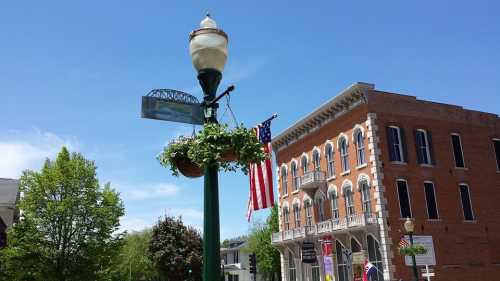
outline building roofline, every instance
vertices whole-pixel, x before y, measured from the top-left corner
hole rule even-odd
[[[293,138],[297,138],[305,132],[307,132],[313,127],[324,123],[325,121],[334,119],[339,113],[350,109],[352,104],[353,104],[360,100],[364,102],[366,101],[366,92],[374,89],[375,85],[373,84],[361,82],[357,82],[342,91],[336,96],[332,98],[292,125],[273,138],[272,143],[273,148],[276,149]]]

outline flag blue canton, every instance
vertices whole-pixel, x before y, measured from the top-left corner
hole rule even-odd
[[[259,134],[259,141],[264,144],[271,142],[271,132],[270,128],[271,122],[270,120],[263,123],[258,126]]]

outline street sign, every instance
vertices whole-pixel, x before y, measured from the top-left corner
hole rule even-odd
[[[316,253],[313,242],[303,242],[302,247],[302,262],[305,263],[315,263],[317,260]]]
[[[194,96],[179,91],[167,89],[157,89],[152,91],[147,95],[142,97],[142,102],[141,117],[144,118],[185,123],[198,125],[202,125],[204,121],[203,115],[203,111],[200,104]]]
[[[427,253],[423,255],[415,255],[417,266],[436,265],[436,261],[432,236],[425,236],[413,235],[413,245],[421,245],[427,249]],[[405,256],[405,264],[408,266],[413,266],[413,264],[411,256]],[[409,242],[410,240],[407,234],[404,239]]]

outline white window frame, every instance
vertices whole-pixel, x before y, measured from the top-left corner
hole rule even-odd
[[[283,210],[283,218],[284,226],[285,230],[290,230],[289,214],[290,212],[289,213],[289,209],[288,207],[284,207]]]
[[[373,211],[372,209],[371,200],[371,187],[366,179],[363,179],[359,182],[361,197],[363,212],[366,215],[371,215]],[[366,184],[366,195],[365,197],[364,189],[364,185],[362,184]],[[367,195],[368,197],[367,199],[366,197]],[[367,209],[368,207],[368,211]]]
[[[320,171],[321,169],[321,154],[319,149],[317,148],[315,148],[314,150],[313,148],[312,159],[314,171]]]
[[[458,184],[459,190],[460,204],[462,211],[462,216],[465,222],[475,222],[476,220],[476,215],[473,208],[471,194],[469,185],[466,183],[460,183]],[[465,186],[467,189],[469,199],[469,203],[471,208],[472,218],[472,220],[467,220],[465,217],[464,207],[462,201],[461,186]]]
[[[326,220],[324,209],[324,204],[325,200],[322,196],[315,199],[315,204],[316,204],[318,208],[317,207],[318,213],[318,221],[321,222]]]
[[[426,153],[427,161],[426,163],[420,163],[422,164],[431,165],[432,163],[432,161],[430,151],[430,143],[429,145],[427,130],[423,129],[419,129],[415,130],[418,132],[422,132],[424,134],[424,138],[425,146],[423,147],[418,147],[419,152],[422,148],[424,148]],[[417,156],[418,158],[418,155]]]
[[[313,203],[311,199],[308,199],[304,201],[304,208],[305,212],[306,220],[305,226],[310,227],[311,227],[314,225],[313,212]]]
[[[288,177],[287,166],[282,166],[281,169],[281,180],[282,196],[286,196],[288,194],[288,190],[287,189],[288,183],[287,179]]]
[[[458,169],[466,169],[467,167],[466,162],[464,156],[463,147],[461,139],[461,135],[458,133],[452,133],[451,132],[450,137],[452,151],[454,162],[455,168]],[[454,146],[453,142],[453,138],[451,136],[454,136],[452,135],[458,136],[460,147],[461,154],[464,167],[459,167],[456,165],[457,163],[455,156]]]
[[[353,190],[352,185],[348,185],[348,186],[343,187],[344,199],[344,203],[346,211],[346,217],[350,217],[355,215],[356,213],[355,205],[354,200],[354,194]],[[348,199],[349,197],[349,201]]]
[[[301,218],[300,214],[301,212],[300,208],[301,209],[299,204],[294,204],[292,205],[294,216],[294,224],[295,228],[297,228],[301,227]]]
[[[350,171],[349,160],[349,154],[348,141],[347,137],[344,136],[343,135],[339,141],[339,151],[341,162],[341,167],[343,172],[347,172]],[[342,152],[343,148],[343,145],[341,144],[345,144],[345,153]]]
[[[301,165],[303,175],[305,175],[307,173],[309,164],[308,156],[307,154],[303,154],[301,157],[300,163]],[[304,161],[305,158],[305,163]]]
[[[401,199],[400,199],[398,183],[400,181],[402,181],[406,183],[406,187],[408,199],[409,206],[410,212],[410,219],[413,219],[414,217],[412,208],[411,199],[410,189],[408,183],[409,182],[405,179],[400,178],[396,179],[396,190],[398,197],[398,201],[400,213],[400,218],[405,219],[407,218],[405,216],[404,218],[402,214],[401,203]]]
[[[397,133],[398,140],[398,144],[393,144],[395,143],[389,144],[394,147],[393,148],[394,150],[397,145],[399,152],[399,158],[401,159],[393,161],[394,162],[405,162],[407,161],[404,157],[403,145],[401,137],[401,134],[400,127],[392,125],[390,125],[389,128],[396,129]],[[392,134],[392,132],[389,133]]]
[[[333,177],[335,177],[335,150],[333,144],[329,142],[329,143],[326,144],[325,149],[325,157],[327,165],[327,174],[328,178]],[[330,149],[330,154],[328,150],[328,149]]]
[[[333,191],[332,190],[329,194],[330,198],[331,210],[331,215],[332,219],[339,219],[340,217],[338,202],[338,199],[337,192]],[[335,205],[334,203],[335,201]]]
[[[298,171],[298,166],[297,161],[293,160],[291,164],[291,172],[292,178],[293,190],[294,192],[299,190],[299,184],[300,186]]]
[[[357,129],[354,135],[355,136],[354,141],[356,148],[357,162],[357,166],[359,167],[366,164],[365,146],[364,141],[364,135],[361,129]]]
[[[436,193],[435,186],[434,182],[430,181],[424,181],[424,194],[426,205],[427,219],[430,220],[440,220],[439,208],[438,207],[437,197]],[[432,184],[434,196],[435,205],[436,209],[437,217],[436,219],[431,219],[429,213],[427,197],[425,186],[426,182],[428,184]]]

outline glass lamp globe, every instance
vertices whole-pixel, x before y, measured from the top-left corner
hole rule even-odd
[[[191,32],[190,35],[189,49],[193,65],[198,72],[205,69],[211,69],[216,70],[222,73],[227,59],[227,50],[228,38],[226,33],[220,29],[218,29],[215,21],[207,14],[206,18],[203,19],[200,24],[200,28]]]
[[[405,231],[408,233],[413,233],[414,231],[414,225],[413,221],[409,218],[407,218],[404,224]]]

